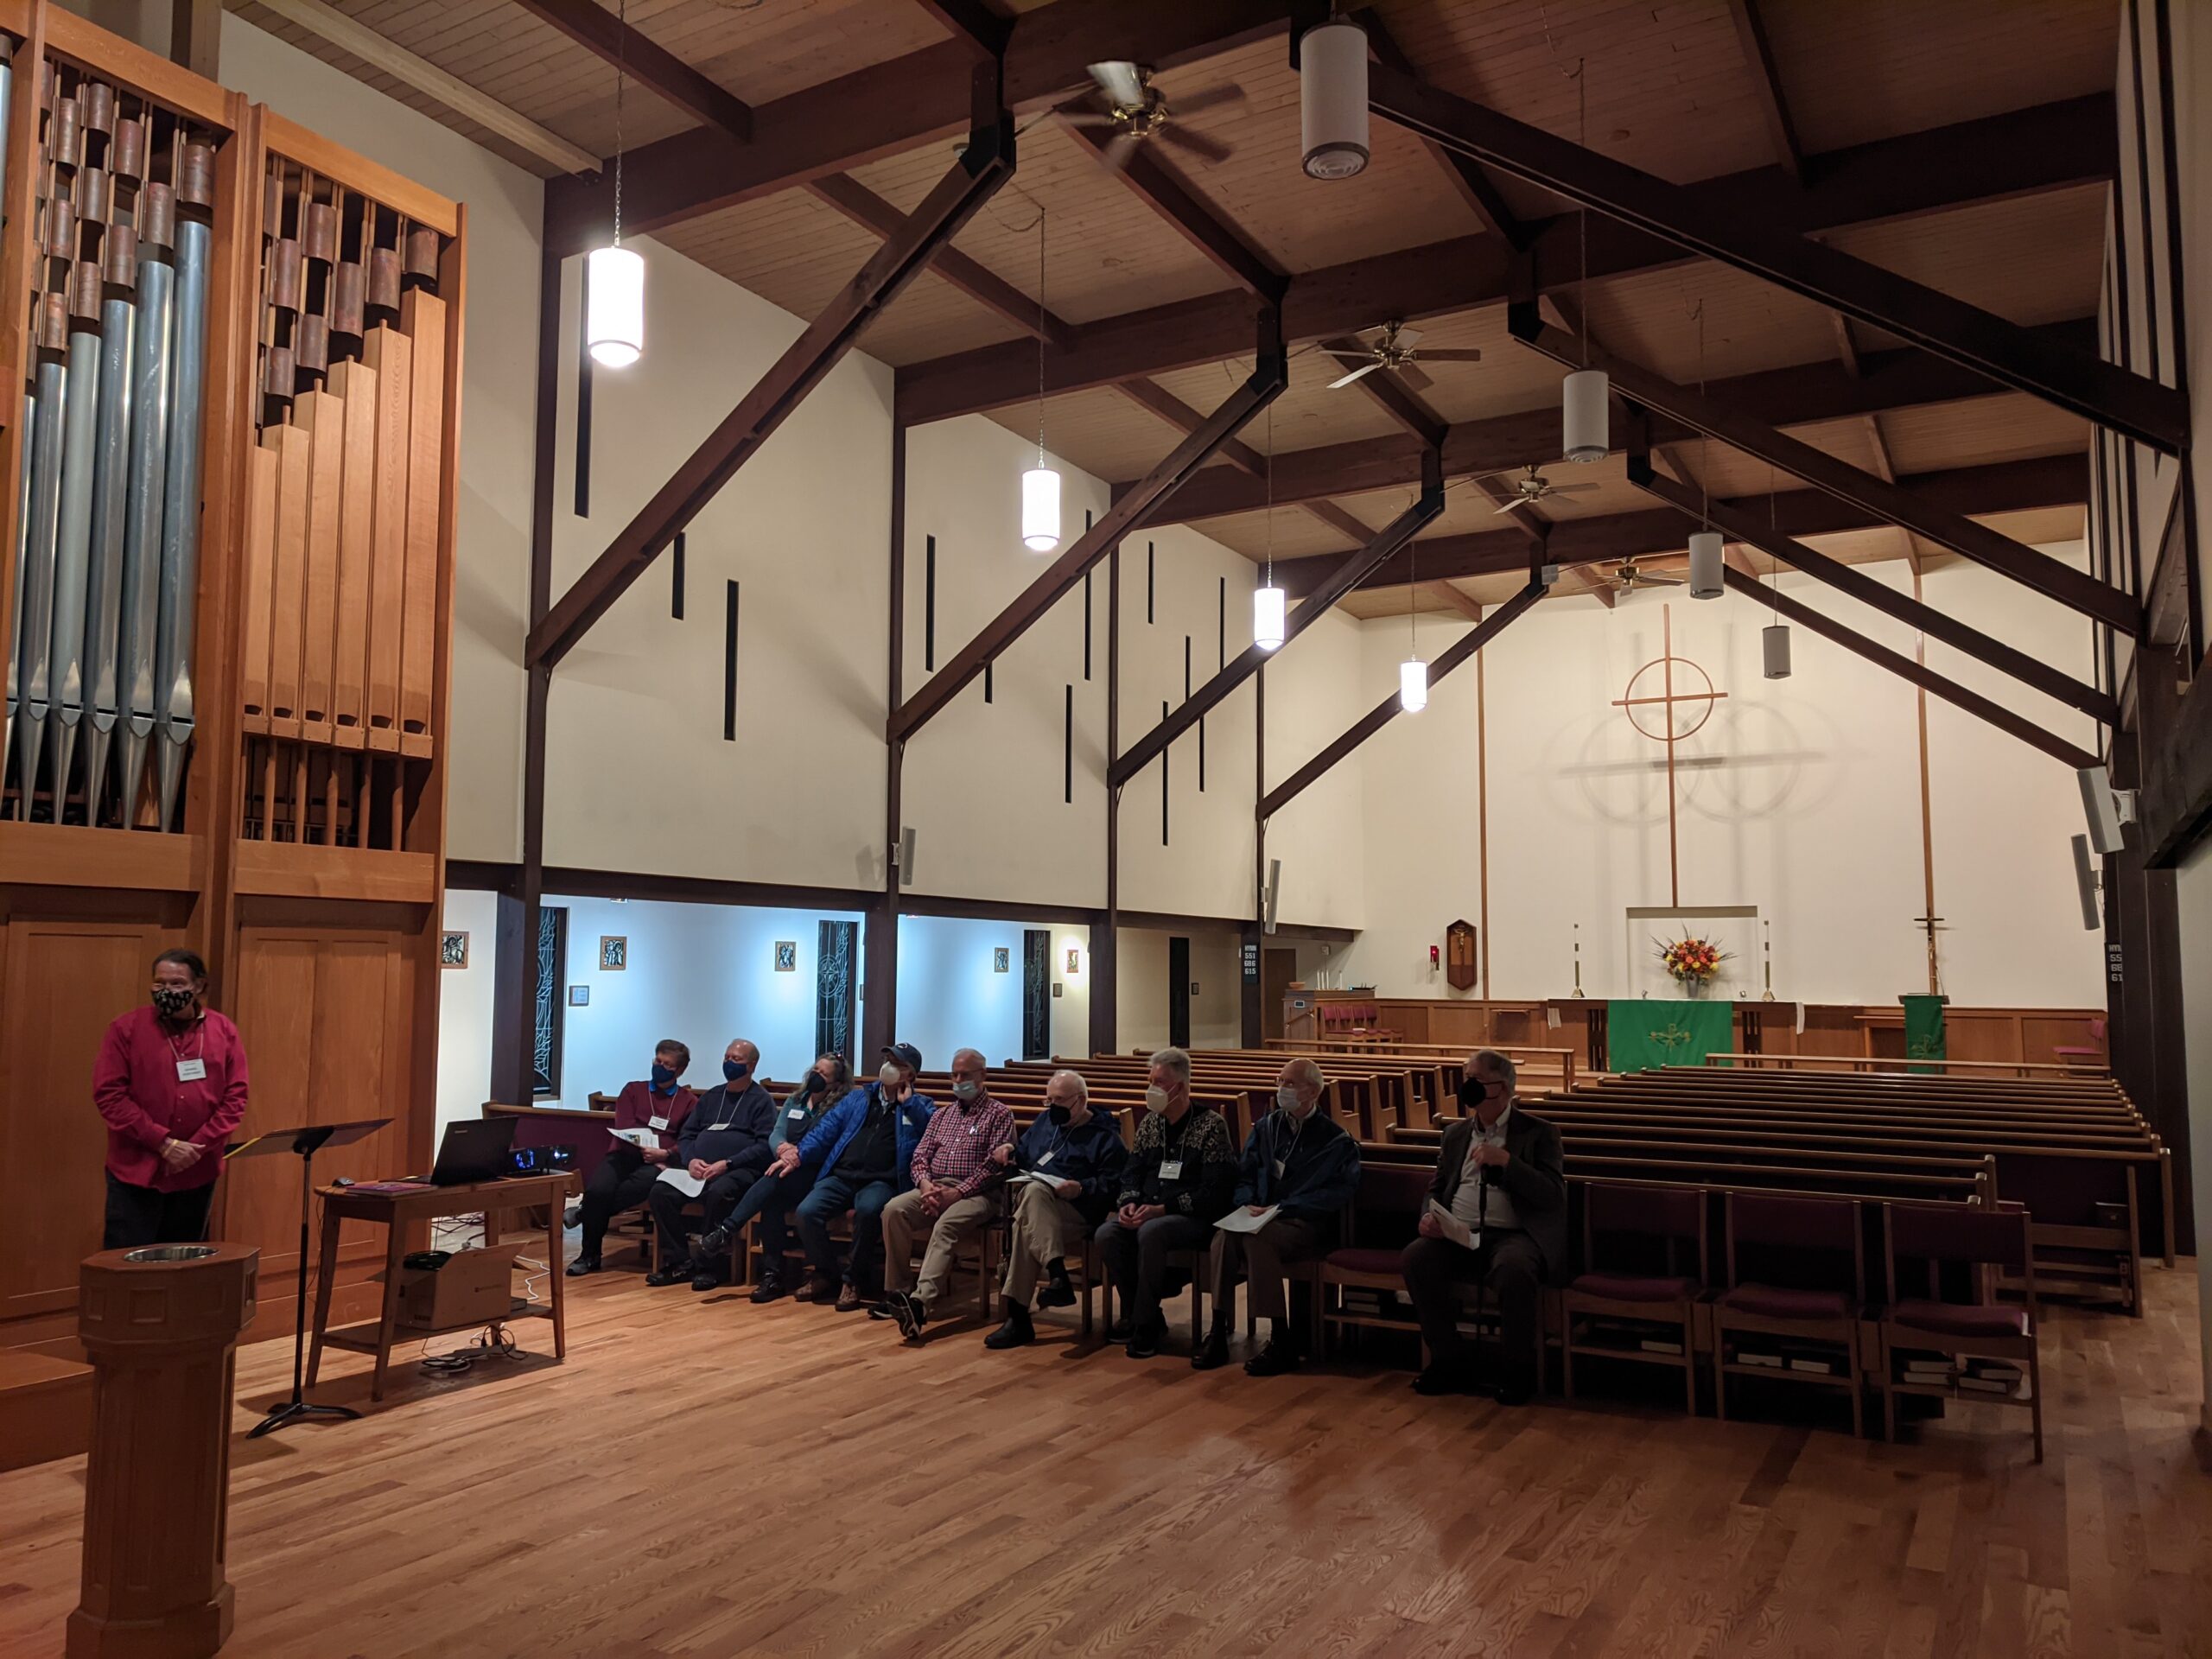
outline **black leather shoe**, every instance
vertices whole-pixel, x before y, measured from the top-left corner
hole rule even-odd
[[[1077,1302],[1076,1294],[1064,1265],[1056,1263],[1049,1271],[1048,1282],[1036,1295],[1036,1305],[1040,1307],[1071,1306]]]
[[[765,1304],[779,1299],[786,1294],[786,1288],[780,1275],[765,1273],[751,1291],[750,1300],[755,1304]]]
[[[722,1282],[719,1274],[710,1269],[703,1269],[694,1273],[691,1281],[691,1287],[696,1293],[707,1294],[721,1288]]]
[[[1415,1392],[1423,1395],[1433,1396],[1473,1394],[1480,1391],[1471,1377],[1457,1368],[1433,1363],[1422,1370],[1412,1385]]]
[[[566,1270],[568,1276],[583,1276],[601,1271],[601,1260],[595,1256],[579,1256],[569,1263]]]
[[[1127,1343],[1132,1339],[1133,1328],[1129,1319],[1122,1319],[1113,1322],[1107,1330],[1106,1339],[1111,1343]]]
[[[1000,1327],[984,1338],[984,1346],[995,1351],[1008,1349],[1033,1342],[1035,1335],[1033,1321],[1027,1310],[1016,1306],[1010,1307],[1007,1319]]]
[[[1193,1370],[1208,1370],[1228,1364],[1230,1357],[1228,1332],[1217,1325],[1190,1357]]]
[[[892,1292],[888,1298],[891,1312],[898,1321],[904,1337],[908,1342],[919,1342],[928,1317],[927,1306],[915,1294],[909,1292]]]
[[[1165,1336],[1165,1321],[1153,1321],[1133,1328],[1125,1347],[1126,1357],[1135,1359],[1147,1359],[1158,1356]]]
[[[1279,1335],[1272,1336],[1261,1350],[1246,1361],[1244,1369],[1249,1376],[1259,1376],[1280,1375],[1294,1370],[1301,1363],[1302,1357],[1295,1344]]]
[[[686,1270],[681,1268],[665,1268],[657,1267],[646,1275],[645,1283],[649,1287],[661,1287],[683,1281],[686,1276]]]

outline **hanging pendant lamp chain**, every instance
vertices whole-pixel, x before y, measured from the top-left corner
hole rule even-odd
[[[615,133],[616,147],[614,175],[613,245],[619,248],[621,243],[623,191],[624,132],[624,110],[626,78],[626,0],[618,0],[618,79],[615,113]]]
[[[1267,411],[1266,441],[1268,450],[1264,472],[1266,504],[1265,512],[1265,576],[1262,586],[1272,588],[1272,545],[1273,516],[1272,478],[1273,467],[1272,403]]]
[[[1039,238],[1038,339],[1039,398],[1038,416],[1038,465],[1040,469],[1045,466],[1045,429],[1046,318],[1047,315],[1046,296],[1046,211],[1039,202],[1037,226]]]
[[[1583,368],[1588,370],[1590,353],[1590,319],[1587,302],[1589,208],[1586,205],[1577,212],[1580,244],[1580,278],[1578,287],[1578,328],[1581,336]],[[1578,97],[1579,146],[1586,151],[1588,145],[1586,98],[1586,59],[1578,58],[1574,75]]]

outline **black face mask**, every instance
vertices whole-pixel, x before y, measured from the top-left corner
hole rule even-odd
[[[1048,1117],[1053,1124],[1064,1126],[1070,1122],[1071,1116],[1071,1109],[1064,1106],[1048,1103],[1046,1109]]]
[[[1467,1111],[1472,1111],[1487,1100],[1487,1087],[1482,1081],[1470,1077],[1462,1081],[1458,1092],[1459,1102]]]
[[[749,1070],[749,1065],[743,1062],[724,1060],[722,1068],[725,1079],[733,1083],[744,1079]]]
[[[804,1096],[810,1098],[824,1091],[828,1086],[826,1079],[818,1070],[810,1070],[805,1077],[802,1091]]]
[[[672,1091],[679,1073],[674,1069],[657,1063],[651,1067],[651,1086],[658,1091],[665,1092]]]
[[[159,1014],[169,1019],[178,1019],[188,1011],[194,1001],[194,993],[188,988],[164,986],[154,988],[151,992],[152,1004]]]

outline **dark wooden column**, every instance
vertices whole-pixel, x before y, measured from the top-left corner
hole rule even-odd
[[[1091,978],[1089,1005],[1090,1046],[1092,1054],[1114,1052],[1118,1046],[1118,791],[1109,778],[1118,749],[1119,719],[1121,588],[1121,549],[1118,542],[1108,552],[1109,587],[1107,752],[1108,778],[1104,784],[1106,822],[1106,907],[1091,928],[1090,962]]]
[[[883,894],[868,913],[864,931],[862,985],[864,991],[860,1052],[851,1057],[856,1076],[864,1076],[873,1066],[863,1063],[895,1039],[898,963],[898,922],[902,878],[896,856],[901,830],[904,741],[887,735]],[[894,418],[892,430],[888,627],[887,647],[887,712],[897,709],[902,701],[906,591],[906,516],[907,426]]]

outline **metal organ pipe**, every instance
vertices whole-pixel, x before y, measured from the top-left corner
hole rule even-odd
[[[120,692],[118,750],[124,823],[131,822],[156,716],[156,642],[159,610],[162,498],[168,462],[175,273],[168,261],[171,219],[168,186],[149,183],[143,193],[137,276],[138,315],[130,357],[133,420],[126,486],[124,575],[118,667]]]
[[[99,824],[112,738],[118,719],[118,661],[131,406],[131,362],[136,308],[130,283],[133,250],[126,243],[108,259],[108,285],[103,302],[95,485],[91,523],[85,669],[86,823]],[[124,827],[129,828],[130,796],[124,800]],[[127,228],[115,227],[111,238],[129,238]]]
[[[194,727],[193,648],[196,611],[200,465],[200,413],[206,368],[206,331],[212,231],[205,218],[179,212],[172,392],[180,417],[174,422],[165,480],[161,547],[161,597],[156,656],[156,772],[162,828],[173,828],[177,790]],[[184,166],[212,168],[212,153],[200,147],[188,146]]]
[[[50,702],[50,655],[55,550],[60,501],[67,380],[59,353],[42,347],[38,353],[36,391],[40,417],[33,435],[32,473],[29,495],[21,603],[18,612],[16,649],[20,665],[16,745],[19,818],[28,819],[37,780]],[[60,296],[48,296],[48,307],[59,302]]]
[[[100,279],[96,264],[73,266],[70,275],[70,321],[66,367],[67,408],[63,432],[60,507],[58,513],[50,653],[48,730],[54,822],[62,821],[84,703],[84,649],[102,343],[97,329]]]

